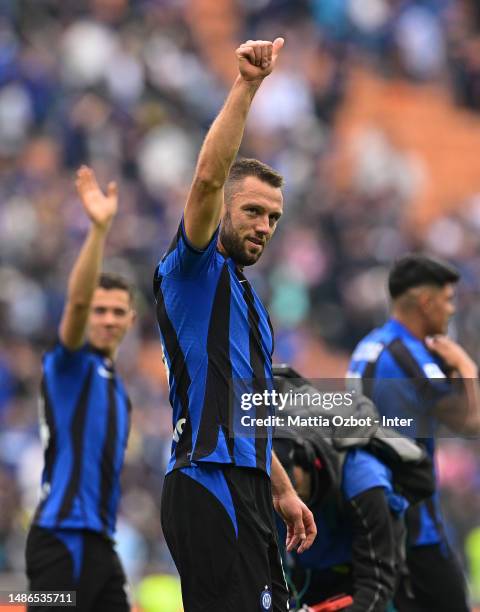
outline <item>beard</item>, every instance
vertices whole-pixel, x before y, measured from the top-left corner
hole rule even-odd
[[[244,266],[249,266],[255,264],[258,260],[263,251],[261,250],[257,253],[249,253],[246,248],[245,243],[234,229],[231,220],[230,213],[227,211],[224,216],[220,230],[219,239],[225,250],[231,259],[237,264]]]

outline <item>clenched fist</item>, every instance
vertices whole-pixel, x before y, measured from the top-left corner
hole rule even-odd
[[[236,53],[239,64],[239,70],[242,77],[248,81],[252,81],[262,79],[269,75],[274,68],[280,51],[284,44],[284,38],[276,38],[274,42],[258,40],[257,41],[249,40],[236,49]]]

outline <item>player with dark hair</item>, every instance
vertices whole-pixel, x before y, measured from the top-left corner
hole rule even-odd
[[[256,263],[272,236],[283,210],[282,179],[277,172],[257,160],[236,160],[251,102],[262,81],[274,68],[284,41],[280,38],[273,41],[248,41],[236,50],[239,73],[225,103],[204,140],[182,220],[175,239],[157,267],[154,280],[158,319],[170,387],[170,399],[173,410],[173,444],[162,496],[162,524],[166,540],[180,574],[185,611],[240,612],[259,610],[287,611],[288,597],[278,550],[272,504],[287,524],[287,545],[302,552],[312,544],[316,531],[311,512],[296,494],[284,470],[272,452],[271,435],[237,435],[231,424],[232,380],[247,380],[255,390],[272,388],[273,333],[267,312],[243,273],[243,267]],[[266,406],[257,406],[256,417],[267,414]]]
[[[125,589],[126,579],[113,542],[120,491],[119,480],[128,436],[130,419],[130,403],[121,380],[115,371],[114,362],[120,343],[135,319],[132,288],[122,277],[100,273],[105,241],[112,221],[117,211],[117,186],[110,182],[106,196],[101,192],[92,169],[81,167],[77,174],[76,185],[84,208],[91,222],[90,229],[69,278],[67,299],[59,330],[59,340],[55,347],[46,353],[43,360],[41,434],[45,449],[45,464],[42,476],[42,495],[27,539],[26,560],[30,591],[76,591],[76,609],[82,612],[125,612],[130,610]],[[43,610],[52,608],[32,605],[29,610]]]
[[[480,431],[480,391],[478,383],[478,368],[462,347],[446,336],[448,323],[454,312],[454,288],[459,279],[459,273],[447,263],[420,254],[409,254],[397,261],[390,272],[389,290],[392,301],[392,316],[385,325],[371,332],[359,344],[353,353],[348,375],[352,379],[363,379],[363,391],[372,398],[381,414],[390,419],[410,418],[412,423],[398,421],[400,431],[422,443],[433,458],[435,449],[434,436],[439,423],[443,423],[455,432],[466,435],[478,435]],[[396,604],[400,612],[452,612],[463,612],[469,609],[462,572],[446,540],[437,492],[431,498],[406,512],[409,541],[407,556],[409,575],[403,582],[398,594]]]
[[[389,293],[392,300],[395,300],[401,296],[411,297],[408,290],[421,287],[429,287],[432,289],[445,289],[449,285],[454,285],[459,281],[460,277],[456,269],[448,263],[420,254],[409,254],[397,260],[390,272],[388,280]],[[443,332],[447,331],[444,323],[442,327]],[[447,292],[450,297],[451,293],[448,288]]]
[[[275,428],[274,449],[299,493],[314,515],[319,535],[311,547],[304,555],[288,554],[286,564],[297,607],[302,603],[321,608],[321,601],[328,610],[327,600],[335,597],[335,610],[384,612],[392,599],[404,566],[404,512],[407,507],[431,495],[434,490],[432,463],[426,451],[412,441],[382,426],[376,408],[368,398],[356,393],[353,401],[326,410],[313,400],[320,390],[287,365],[274,366],[276,389],[286,397],[299,398],[287,401],[282,411],[283,422]],[[297,417],[321,417],[325,422],[320,427],[307,427],[294,423]],[[335,419],[342,418],[347,422],[352,416],[357,420],[355,425],[334,425]],[[343,593],[353,597],[339,597]],[[305,397],[312,399],[304,404]]]

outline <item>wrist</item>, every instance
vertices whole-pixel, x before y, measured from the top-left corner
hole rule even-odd
[[[274,500],[278,500],[286,496],[291,495],[297,495],[291,483],[289,481],[276,486],[272,485],[272,497]]]
[[[109,230],[111,225],[111,221],[110,221],[106,223],[101,223],[93,222],[92,220],[90,231],[94,234],[100,237],[105,237]]]
[[[457,368],[457,369],[463,379],[474,379],[478,378],[478,368],[474,361],[469,359],[462,362]]]
[[[291,481],[274,452],[272,454],[271,477],[272,497],[274,501],[278,500],[287,495],[296,494]]]
[[[249,89],[254,93],[256,92],[262,83],[264,77],[253,79],[249,79],[245,77],[240,73],[237,77],[236,82],[238,84]]]

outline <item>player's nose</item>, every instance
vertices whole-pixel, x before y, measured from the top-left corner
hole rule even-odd
[[[104,316],[103,321],[104,324],[108,326],[112,326],[116,324],[116,320],[115,316],[113,312],[107,311]]]
[[[263,236],[267,236],[270,232],[271,230],[268,216],[264,217],[258,218],[255,228],[256,233],[259,235]]]

